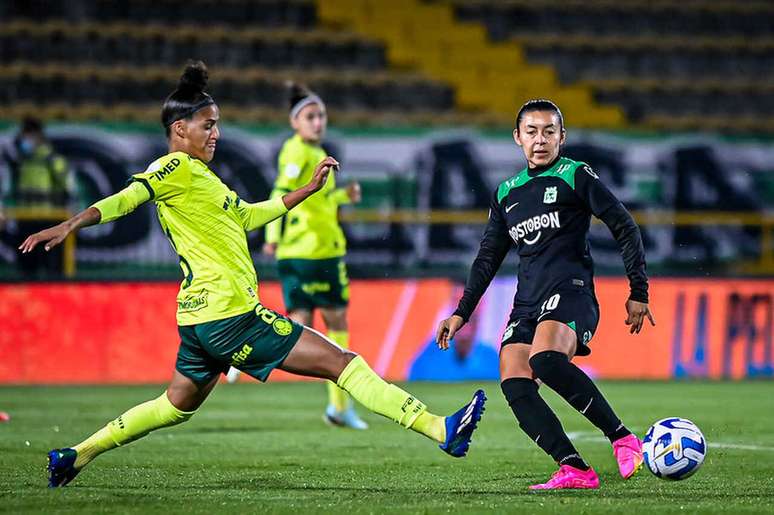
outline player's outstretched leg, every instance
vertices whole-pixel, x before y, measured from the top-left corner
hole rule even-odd
[[[100,454],[143,437],[157,429],[173,426],[189,420],[217,382],[217,375],[210,383],[200,386],[176,371],[175,376],[168,390],[157,398],[135,406],[77,445],[71,448],[53,449],[48,454],[48,473],[49,487],[61,487],[71,482],[84,467]],[[170,400],[170,391],[175,397],[177,403],[179,398],[181,405],[193,407],[191,411],[183,411],[174,406]]]
[[[621,476],[628,479],[642,467],[643,462],[642,445],[639,439],[628,430],[617,416],[598,388],[584,372],[569,361],[568,356],[563,353],[554,351],[543,351],[532,356],[529,361],[530,365],[536,376],[556,392],[605,434],[612,444]]]
[[[483,413],[486,397],[482,391],[477,391],[471,401],[449,417],[440,417],[429,412],[425,404],[409,393],[392,384],[387,383],[372,370],[361,356],[342,349],[314,330],[306,328],[280,368],[292,373],[335,380],[338,386],[371,411],[391,419],[407,429],[411,429],[428,437],[439,443],[442,450],[455,457],[465,456],[469,447],[471,438]]]
[[[482,390],[476,391],[471,401],[450,416],[444,418],[431,414],[423,403],[410,394],[392,384],[387,383],[372,370],[361,356],[357,356],[352,359],[339,376],[337,384],[349,393],[368,409],[393,420],[403,426],[425,435],[439,442],[441,449],[452,456],[461,457],[467,453],[472,436],[484,411],[486,396]]]

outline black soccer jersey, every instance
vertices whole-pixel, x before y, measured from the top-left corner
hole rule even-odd
[[[499,185],[492,197],[488,221],[477,256],[473,263],[463,296],[455,313],[467,321],[511,247],[515,247],[520,257],[517,292],[514,301],[514,310],[526,314],[539,310],[541,302],[553,291],[565,285],[587,287],[593,293],[593,264],[588,241],[591,214],[599,218],[609,227],[621,250],[630,286],[630,299],[648,303],[648,289],[644,251],[639,229],[629,213],[587,164],[560,157],[548,166],[531,169],[526,168]]]

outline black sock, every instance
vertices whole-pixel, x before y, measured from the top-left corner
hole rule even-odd
[[[603,432],[608,439],[612,442],[631,433],[622,423],[595,384],[585,373],[569,361],[566,355],[555,351],[544,351],[533,356],[529,361],[530,365],[538,378],[564,398],[567,402],[582,414],[593,424]]]
[[[509,378],[501,383],[501,388],[506,399],[518,421],[521,428],[537,445],[554,459],[558,464],[567,464],[582,470],[588,470],[588,466],[582,459],[564,431],[558,418],[538,393],[538,387],[534,380],[523,378]]]

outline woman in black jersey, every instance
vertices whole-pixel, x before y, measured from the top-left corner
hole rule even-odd
[[[599,307],[594,293],[592,260],[587,239],[591,215],[598,217],[609,227],[621,250],[631,290],[625,306],[630,333],[639,333],[646,318],[655,326],[648,304],[648,286],[643,245],[639,229],[627,210],[604,185],[589,166],[559,155],[566,136],[561,111],[552,101],[537,99],[526,102],[517,113],[514,141],[523,149],[528,166],[498,186],[492,197],[488,223],[457,310],[440,324],[437,334],[439,348],[447,349],[453,336],[467,321],[510,249],[515,246],[520,256],[517,291],[508,325],[503,336],[500,358],[501,388],[523,431],[561,466],[548,482],[530,487],[531,489],[598,488],[599,480],[593,469],[582,459],[565,433],[557,417],[538,393],[538,380],[556,391],[609,438],[622,476],[627,479],[641,468],[643,460],[641,441],[623,425],[592,380],[570,361],[576,355],[588,355],[591,351],[589,346],[599,321]]]

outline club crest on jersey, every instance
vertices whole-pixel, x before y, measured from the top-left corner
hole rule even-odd
[[[557,186],[551,186],[550,187],[546,187],[543,200],[544,204],[548,204],[555,203],[557,199]]]

